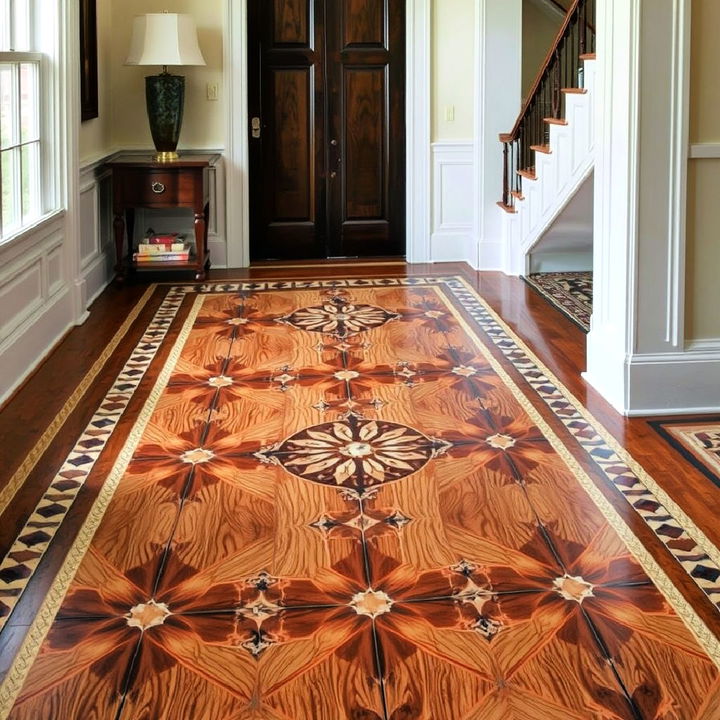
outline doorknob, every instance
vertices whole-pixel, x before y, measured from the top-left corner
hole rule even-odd
[[[329,143],[333,146],[337,146],[338,145],[338,141],[336,139],[334,139]]]
[[[259,139],[261,136],[261,121],[259,117],[253,117],[251,121],[251,125],[252,137],[254,139]]]

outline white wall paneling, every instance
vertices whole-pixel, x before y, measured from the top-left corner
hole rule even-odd
[[[83,307],[87,308],[112,280],[114,276],[115,251],[112,230],[112,193],[110,172],[103,167],[104,159],[81,168],[79,193],[80,205],[79,214],[80,264],[81,291]]]
[[[692,159],[720,159],[720,143],[695,143],[690,146],[689,157]]]
[[[475,265],[477,253],[474,231],[474,181],[473,164],[474,158],[472,142],[444,141],[432,144],[432,189],[433,201],[431,247],[431,261],[465,261]]]
[[[64,235],[65,215],[60,213],[33,230],[31,235],[23,238],[22,242],[0,247],[0,403],[6,398],[48,353],[55,343],[75,322],[72,293],[65,262]]]
[[[690,52],[690,0],[598,0],[598,74],[596,112],[598,143],[595,172],[594,311],[589,337],[586,379],[621,412],[632,415],[656,413],[689,413],[720,409],[720,351],[706,345],[685,347],[685,222],[687,183],[689,82]]]

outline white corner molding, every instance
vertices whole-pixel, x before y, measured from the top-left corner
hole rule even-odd
[[[596,113],[598,147],[595,166],[594,309],[588,347],[586,380],[618,410],[628,415],[699,412],[720,409],[720,355],[716,350],[698,351],[685,347],[685,285],[687,160],[690,155],[688,114],[689,87],[691,0],[598,0],[597,96]]]
[[[472,141],[441,141],[432,144],[432,187],[433,203],[431,245],[430,261],[435,262],[463,261],[475,266],[477,259],[477,248],[474,230],[474,154]]]
[[[720,159],[720,143],[695,143],[690,145],[689,158],[692,159]]]
[[[502,160],[502,145],[499,141],[499,133],[510,132],[515,122],[521,105],[522,45],[522,0],[475,0],[476,29],[475,44],[474,178],[474,232],[477,248],[470,265],[479,270],[506,270],[506,229],[497,204],[502,196],[503,169]]]
[[[406,255],[409,262],[414,263],[429,262],[431,258],[431,62],[432,53],[431,32],[432,0],[411,0],[406,3],[406,245]]]
[[[406,7],[406,213],[407,257],[411,263],[430,261],[431,197],[430,175],[431,171],[431,0],[408,0]],[[226,186],[227,266],[232,267],[247,267],[250,262],[249,215],[249,164],[247,130],[249,118],[247,96],[247,0],[224,0],[224,88],[226,99]]]

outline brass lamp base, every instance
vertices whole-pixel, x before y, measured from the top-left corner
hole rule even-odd
[[[161,163],[168,163],[176,161],[179,159],[178,153],[173,151],[166,151],[162,152],[159,152],[153,155],[153,161]]]

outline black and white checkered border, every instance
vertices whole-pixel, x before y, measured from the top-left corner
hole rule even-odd
[[[617,489],[715,606],[720,610],[720,568],[699,545],[585,417],[576,403],[565,396],[495,318],[477,294],[458,277],[410,277],[406,278],[365,278],[306,280],[251,280],[227,283],[212,283],[171,286],[158,310],[115,381],[10,549],[0,563],[0,631],[4,627],[95,464],[150,366],[185,298],[188,294],[241,293],[281,290],[381,287],[445,286],[575,438],[601,472]]]
[[[708,597],[715,607],[720,610],[720,566],[716,563],[673,515],[601,435],[593,424],[587,420],[576,403],[572,401],[556,386],[496,319],[475,292],[456,279],[447,279],[446,285],[463,307],[495,345],[519,372],[552,412],[565,426],[605,477],[622,495],[697,585]]]
[[[84,486],[97,460],[107,444],[157,353],[187,293],[170,289],[127,361],[62,465],[52,479],[49,486],[8,551],[0,562],[0,631],[4,627],[81,490]]]

